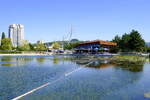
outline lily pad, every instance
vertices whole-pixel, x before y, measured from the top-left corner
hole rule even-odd
[[[144,97],[149,98],[150,98],[150,92],[147,93],[146,94],[145,92]]]

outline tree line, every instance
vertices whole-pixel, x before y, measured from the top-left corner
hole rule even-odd
[[[112,39],[112,42],[116,42],[117,44],[118,45],[114,48],[113,48],[111,52],[117,52],[115,53],[120,52],[150,52],[150,47],[146,46],[145,40],[144,40],[139,32],[135,30],[133,30],[129,33],[126,33],[121,36],[117,35]],[[44,43],[40,43],[32,44],[25,40],[24,40],[22,45],[17,47],[13,47],[11,40],[11,39],[6,37],[4,32],[2,32],[1,40],[1,44],[0,49],[2,51],[13,51],[11,50],[18,51],[45,51],[49,49],[47,48],[46,47]],[[63,47],[64,50],[71,50],[75,48],[76,46],[82,42],[84,41],[80,41],[77,39],[73,39],[70,41],[54,42],[52,42],[53,49],[59,49]]]
[[[0,49],[2,53],[2,51],[3,51],[7,52],[5,51],[45,51],[46,50],[46,46],[42,43],[38,43],[34,44],[29,43],[27,40],[23,40],[22,43],[23,44],[17,47],[13,47],[11,39],[6,37],[4,32],[2,32],[1,41]]]
[[[23,40],[22,43],[23,44],[17,47],[13,47],[11,39],[6,37],[4,32],[2,32],[1,40],[0,51],[5,51],[3,52],[10,51],[45,51],[49,49],[45,47],[47,46],[43,43],[39,43],[41,42],[33,44],[32,44],[27,41],[28,40]],[[68,43],[68,42],[66,43],[65,41],[64,45],[64,49],[68,49],[69,50],[74,48],[76,46],[74,45],[78,43],[75,42],[72,42]],[[64,43],[60,42],[52,42],[52,49],[60,49],[62,44]],[[74,39],[71,41],[75,41]]]

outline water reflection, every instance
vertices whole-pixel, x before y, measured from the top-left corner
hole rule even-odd
[[[26,65],[32,61],[34,59],[30,57],[3,57],[0,59],[1,63],[1,66],[7,66],[5,67],[16,66],[22,66]]]
[[[60,59],[58,57],[54,57],[53,60],[53,64],[55,64],[55,65],[59,64]]]
[[[143,67],[145,63],[144,61],[136,64],[137,63],[130,63],[122,61],[123,62],[114,62],[113,60],[113,62],[109,60],[100,60],[96,58],[86,57],[80,57],[76,56],[72,57],[59,57],[55,56],[52,60],[53,60],[53,64],[59,64],[61,60],[62,61],[69,61],[75,64],[86,67],[92,68],[96,68],[98,69],[111,67],[120,68],[124,70],[127,70],[133,72],[141,72],[143,71]]]
[[[115,68],[120,68],[124,70],[127,70],[133,72],[142,72],[143,70],[144,62],[139,64],[135,64],[121,63],[117,62],[117,63],[112,62],[114,63],[110,62],[112,61],[106,60],[95,60],[93,61],[87,60],[83,59],[85,60],[80,60],[76,61],[76,64],[86,66],[84,67],[97,68],[105,68],[115,66]]]
[[[43,57],[38,57],[40,58],[36,58],[37,62],[40,64],[44,64],[45,60],[45,58]]]
[[[0,60],[3,61],[9,61],[7,62],[13,61],[13,58],[11,57],[2,57]]]
[[[46,100],[50,100],[48,99],[55,100],[103,100],[136,100],[136,99],[131,98],[134,96],[138,97],[140,95],[137,93],[142,92],[137,88],[139,87],[134,84],[138,84],[141,79],[142,79],[143,73],[134,73],[132,72],[143,71],[143,67],[135,66],[126,66],[112,64],[110,61],[106,60],[93,60],[86,58],[81,59],[71,58],[54,58],[59,61],[65,61],[70,61],[77,64],[77,66],[80,65],[83,67],[87,67],[88,68],[84,68],[80,71],[75,73],[69,77],[59,82],[47,87],[42,90],[38,92],[37,92],[31,96],[25,98],[24,100],[42,100],[43,98]],[[106,70],[100,70],[98,69],[103,69],[101,68],[106,68]],[[115,66],[111,68],[108,68],[112,66]],[[126,99],[126,95],[127,96],[129,97]],[[72,64],[68,65],[71,66],[71,65]],[[54,59],[52,60],[55,61]],[[131,68],[134,67],[133,69]]]
[[[123,69],[124,70],[128,70],[132,72],[142,72],[143,70],[144,64],[141,65],[140,63],[139,65],[137,64],[133,65],[135,64],[131,65],[127,65],[125,64],[124,65],[120,65],[116,66],[119,67]]]
[[[1,66],[3,66],[10,67],[8,66],[13,66],[15,65],[11,63],[7,63],[5,64],[1,64]]]
[[[58,99],[65,100],[111,100],[109,99],[118,100],[126,100],[126,96],[131,97],[127,100],[137,100],[132,98],[133,96],[138,97],[145,93],[146,89],[149,91],[150,87],[149,82],[149,69],[147,66],[147,70],[143,70],[144,63],[140,64],[115,63],[108,60],[99,60],[95,58],[81,57],[83,58],[71,57],[64,57],[57,56],[53,57],[6,57],[0,58],[1,66],[19,66],[17,67],[0,67],[0,98],[3,100],[9,100],[21,94],[25,93],[30,90],[48,82],[52,82],[52,81],[57,79],[65,73],[71,71],[80,67],[87,67],[75,72],[69,76],[54,84],[40,90],[36,92],[29,96],[25,97],[25,100],[50,100],[48,99],[56,100],[60,100]],[[58,64],[62,67],[53,67]],[[33,67],[39,65],[43,67]],[[52,66],[50,67],[45,67],[43,66]],[[20,66],[26,66],[24,67],[19,67]],[[139,72],[141,73],[134,73]],[[144,84],[146,87],[145,89]]]

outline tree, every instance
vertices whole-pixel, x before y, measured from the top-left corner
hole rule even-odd
[[[77,39],[71,39],[70,43],[71,42],[79,42],[79,40]]]
[[[5,39],[5,34],[6,33],[2,32],[1,44],[2,46],[2,40]]]
[[[121,36],[120,38],[117,34],[114,39],[111,41],[117,43],[117,46],[112,49],[111,52],[116,52],[114,53],[121,51]]]
[[[29,41],[24,40],[21,46],[18,47],[19,50],[24,51],[29,51],[30,50],[30,46],[28,42]]]
[[[144,38],[143,40],[139,32],[134,30],[132,30],[131,34],[130,32],[130,37],[131,39],[129,41],[129,45],[131,50],[134,51],[139,52],[143,52],[145,48],[146,44],[144,40]]]
[[[146,47],[148,53],[150,53],[150,47]]]
[[[121,39],[121,36],[120,38],[117,34],[114,39],[111,41],[118,43],[120,43]]]
[[[46,48],[44,44],[42,43],[37,43],[35,47],[35,49],[39,51],[43,51],[47,49]]]
[[[120,42],[120,46],[122,50],[122,51],[126,52],[130,51],[130,42],[129,42],[131,38],[130,35],[130,34],[125,33],[122,37],[121,41]]]
[[[2,31],[2,38],[1,39],[7,38],[5,36],[5,35],[4,31],[3,33]]]
[[[72,43],[65,43],[64,48],[64,49],[69,50],[70,50],[76,47],[80,42],[76,42]]]
[[[115,37],[112,41],[117,43],[117,48],[116,46],[115,50],[126,52],[142,52],[146,51],[146,44],[140,33],[137,31],[133,30],[129,33],[131,34],[128,34],[126,33],[122,35],[122,37],[117,36],[119,35],[115,36]]]
[[[29,42],[30,50],[34,50],[34,45],[30,43]]]
[[[59,42],[55,42],[51,45],[53,45],[53,49],[59,49],[61,47]]]
[[[1,48],[3,50],[12,50],[12,46],[11,39],[9,38],[5,38],[1,40],[1,45],[2,43]]]

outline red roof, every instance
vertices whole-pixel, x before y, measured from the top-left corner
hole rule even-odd
[[[78,46],[86,45],[91,44],[98,44],[111,46],[116,46],[117,44],[118,43],[106,41],[98,40],[97,41],[93,41],[82,43],[81,42]]]

